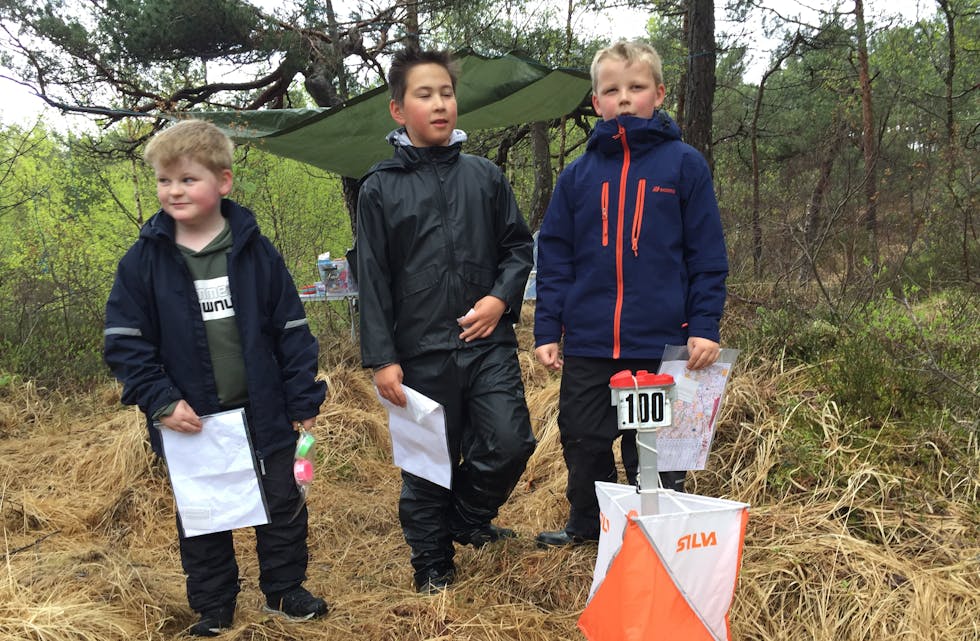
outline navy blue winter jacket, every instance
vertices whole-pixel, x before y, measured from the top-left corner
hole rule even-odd
[[[627,116],[597,124],[584,154],[561,173],[538,237],[537,296],[534,331],[536,346],[563,341],[565,355],[602,358],[661,358],[665,344],[685,345],[689,335],[719,341],[719,324],[725,302],[728,262],[720,217],[708,166],[700,152],[681,141],[679,127],[661,110],[650,119]]]
[[[175,222],[161,210],[143,226],[138,240],[121,259],[105,311],[105,361],[123,385],[122,403],[138,405],[146,415],[153,449],[161,455],[160,438],[149,417],[176,400],[184,399],[199,416],[221,411],[216,390],[205,327],[192,277],[175,242]],[[245,364],[249,401],[249,418],[256,454],[260,459],[280,449],[294,445],[296,437],[292,422],[316,416],[325,397],[325,383],[316,380],[318,349],[293,282],[280,254],[260,232],[253,213],[228,199],[222,200],[222,214],[229,221],[234,243],[228,258],[228,275]]]

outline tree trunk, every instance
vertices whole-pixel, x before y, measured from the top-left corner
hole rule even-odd
[[[675,117],[678,125],[683,131],[685,128],[685,122],[686,115],[685,111],[687,94],[688,65],[685,66],[678,79],[676,88],[677,104]],[[685,6],[682,21],[682,36],[684,43],[688,46],[689,60],[691,51],[690,46],[690,14]],[[685,3],[691,0],[684,0]]]
[[[756,96],[750,128],[750,140],[752,167],[752,184],[753,190],[752,205],[753,261],[753,274],[757,279],[761,274],[762,248],[763,244],[760,209],[760,162],[758,150],[758,125],[761,114],[766,83],[771,75],[779,69],[783,61],[795,52],[796,48],[803,40],[798,31],[789,47],[777,57],[761,78]]]
[[[531,123],[530,132],[533,153],[534,175],[534,187],[529,211],[527,215],[529,228],[533,231],[537,230],[540,226],[547,208],[553,188],[553,182],[548,127],[547,123],[541,122]]]
[[[877,241],[878,226],[876,205],[877,195],[876,163],[877,157],[872,96],[867,47],[867,36],[863,6],[863,0],[855,0],[855,10],[857,33],[858,70],[862,104],[862,142],[865,171],[864,189],[865,193],[865,210],[863,216],[863,223],[868,233],[869,247],[869,255],[874,271],[877,272],[879,261]]]
[[[406,17],[404,25],[406,33],[406,46],[411,46],[419,49],[420,44],[419,33],[418,0],[400,0],[399,4],[405,8],[406,13]]]
[[[715,88],[715,74],[716,52],[714,36],[714,0],[689,0],[687,16],[689,29],[688,50],[688,71],[685,91],[684,120],[684,140],[700,151],[708,162],[709,166],[713,166],[712,155],[712,111]]]
[[[807,283],[815,272],[816,268],[815,264],[818,244],[818,231],[822,225],[821,214],[827,192],[830,187],[833,167],[844,140],[846,129],[839,113],[835,111],[833,115],[830,131],[824,148],[817,179],[806,206],[803,223],[802,237],[802,249],[803,253],[800,271],[800,283]]]
[[[947,39],[948,63],[944,76],[944,88],[946,139],[946,160],[948,168],[946,175],[946,188],[948,196],[962,213],[962,232],[961,247],[964,276],[966,283],[972,280],[972,269],[970,257],[970,247],[976,240],[971,208],[962,206],[958,201],[955,188],[956,173],[953,169],[957,164],[958,155],[953,93],[954,93],[954,81],[957,61],[956,48],[955,14],[948,0],[936,0],[943,13],[947,29]],[[973,233],[971,242],[971,229]]]

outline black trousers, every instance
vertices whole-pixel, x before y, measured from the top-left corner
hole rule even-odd
[[[454,556],[453,538],[489,524],[513,490],[535,448],[516,349],[512,346],[486,344],[459,350],[432,352],[402,362],[404,384],[442,404],[445,411],[450,458],[453,462],[451,491],[410,473],[402,473],[403,484],[399,504],[399,516],[405,538],[412,551],[411,563],[416,572],[433,567],[449,567]]]
[[[618,476],[612,448],[616,439],[620,439],[621,455],[627,482],[633,485],[637,482],[638,457],[635,430],[619,431],[616,407],[611,404],[609,378],[621,370],[657,372],[661,361],[655,359],[602,359],[565,356],[560,389],[558,423],[564,457],[568,472],[566,496],[571,506],[566,528],[569,532],[589,538],[599,538],[599,508],[594,485],[596,481],[617,482]],[[666,488],[683,491],[686,472],[660,472],[661,485]]]
[[[308,561],[307,539],[308,529],[308,514],[305,504],[294,520],[290,521],[300,500],[299,492],[294,480],[292,468],[294,448],[285,448],[265,457],[260,468],[265,468],[261,480],[271,519],[269,524],[255,527],[256,547],[260,570],[259,587],[265,595],[275,595],[300,585],[305,580]],[[182,564],[186,577],[186,588],[189,605],[194,611],[201,612],[220,607],[234,607],[239,590],[238,570],[231,531],[227,531],[185,538],[178,515],[179,544]]]

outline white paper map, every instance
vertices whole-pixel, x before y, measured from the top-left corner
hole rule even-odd
[[[672,425],[657,430],[657,463],[659,471],[701,470],[705,468],[726,386],[733,366],[739,353],[738,349],[722,349],[718,360],[710,367],[694,371],[687,369],[688,352],[686,346],[666,346],[659,372],[674,376],[676,397],[672,402]]]

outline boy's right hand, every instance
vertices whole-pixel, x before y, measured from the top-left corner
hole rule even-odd
[[[375,371],[374,376],[374,382],[381,396],[386,400],[399,407],[405,407],[407,404],[407,399],[402,388],[403,371],[399,363],[393,363]]]
[[[195,433],[200,432],[202,428],[202,424],[200,419],[196,413],[185,400],[179,400],[172,414],[160,418],[159,421],[166,427],[176,432],[189,433]]]
[[[535,356],[540,363],[548,368],[555,371],[560,370],[563,364],[558,343],[542,344],[535,349]]]

